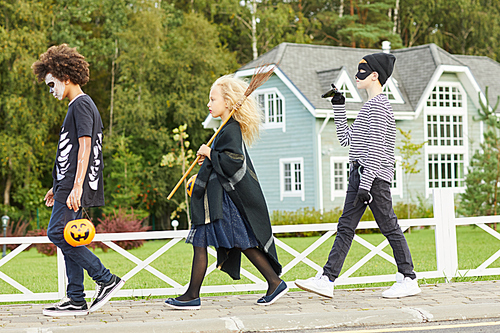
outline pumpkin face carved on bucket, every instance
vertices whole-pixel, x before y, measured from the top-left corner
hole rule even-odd
[[[91,221],[87,219],[77,219],[67,223],[64,229],[64,237],[67,243],[74,247],[78,246],[87,245],[92,241],[95,235],[95,228]]]

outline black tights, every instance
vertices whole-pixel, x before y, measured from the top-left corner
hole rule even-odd
[[[193,246],[194,250],[190,283],[187,291],[182,295],[176,298],[178,301],[187,301],[198,298],[207,268],[208,262],[208,255],[207,248]],[[242,251],[245,255],[264,277],[268,284],[268,289],[266,295],[270,295],[278,286],[280,284],[281,280],[274,270],[265,254],[257,248],[250,248]]]

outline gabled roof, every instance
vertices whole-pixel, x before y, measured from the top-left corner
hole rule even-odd
[[[330,88],[331,90],[331,83],[332,83],[337,80],[338,76],[339,77],[342,70],[342,66],[338,68],[325,70],[320,70],[316,71],[321,89],[321,91],[327,92]]]
[[[500,64],[490,58],[483,56],[478,56],[456,55],[457,58],[468,65],[481,89],[484,93],[487,85],[488,87],[488,95],[490,104],[495,105],[498,97],[500,96],[500,75]]]
[[[280,70],[297,88],[312,106],[317,110],[331,110],[331,104],[320,96],[329,86],[328,82],[333,83],[340,74],[342,67],[347,71],[352,82],[356,86],[354,76],[357,71],[358,62],[364,56],[371,53],[382,52],[378,49],[362,49],[305,44],[282,43],[263,55],[240,68],[239,71],[251,69],[263,63],[277,63]],[[484,86],[489,85],[490,101],[494,103],[496,96],[500,95],[500,82],[496,85],[500,72],[500,64],[486,57],[452,55],[434,44],[429,44],[405,49],[391,50],[397,59],[393,75],[399,84],[398,88],[406,104],[392,104],[393,109],[396,115],[414,113],[422,104],[422,95],[428,91],[429,85],[444,68],[459,68],[471,74],[466,77],[476,81],[484,93]],[[359,110],[362,103],[351,102],[346,105],[347,110]],[[358,91],[364,102],[367,98],[366,91]],[[474,81],[470,86],[478,87]]]

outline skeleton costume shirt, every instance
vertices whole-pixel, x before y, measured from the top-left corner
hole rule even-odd
[[[104,205],[103,176],[102,177],[103,165],[102,149],[103,131],[103,124],[98,110],[92,99],[87,94],[81,94],[71,101],[61,129],[55,162],[52,174],[53,176],[53,185],[54,199],[62,203],[65,203],[74,185],[77,168],[77,164],[79,145],[78,138],[86,136],[91,137],[91,148],[89,161],[83,185],[83,192],[81,200],[82,207],[95,207]]]

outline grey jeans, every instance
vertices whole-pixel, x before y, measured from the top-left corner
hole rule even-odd
[[[392,206],[392,200],[389,183],[379,178],[374,179],[370,192],[374,200],[369,205],[372,211],[378,226],[383,235],[387,238],[392,249],[393,253],[399,272],[405,276],[414,279],[416,276],[409,248],[404,235],[400,227]],[[351,167],[347,192],[342,215],[339,219],[336,237],[327,262],[323,268],[323,274],[327,276],[332,282],[339,276],[346,257],[351,246],[357,226],[367,206],[360,201],[353,207],[353,203],[356,197],[360,182],[360,174],[358,168]]]

